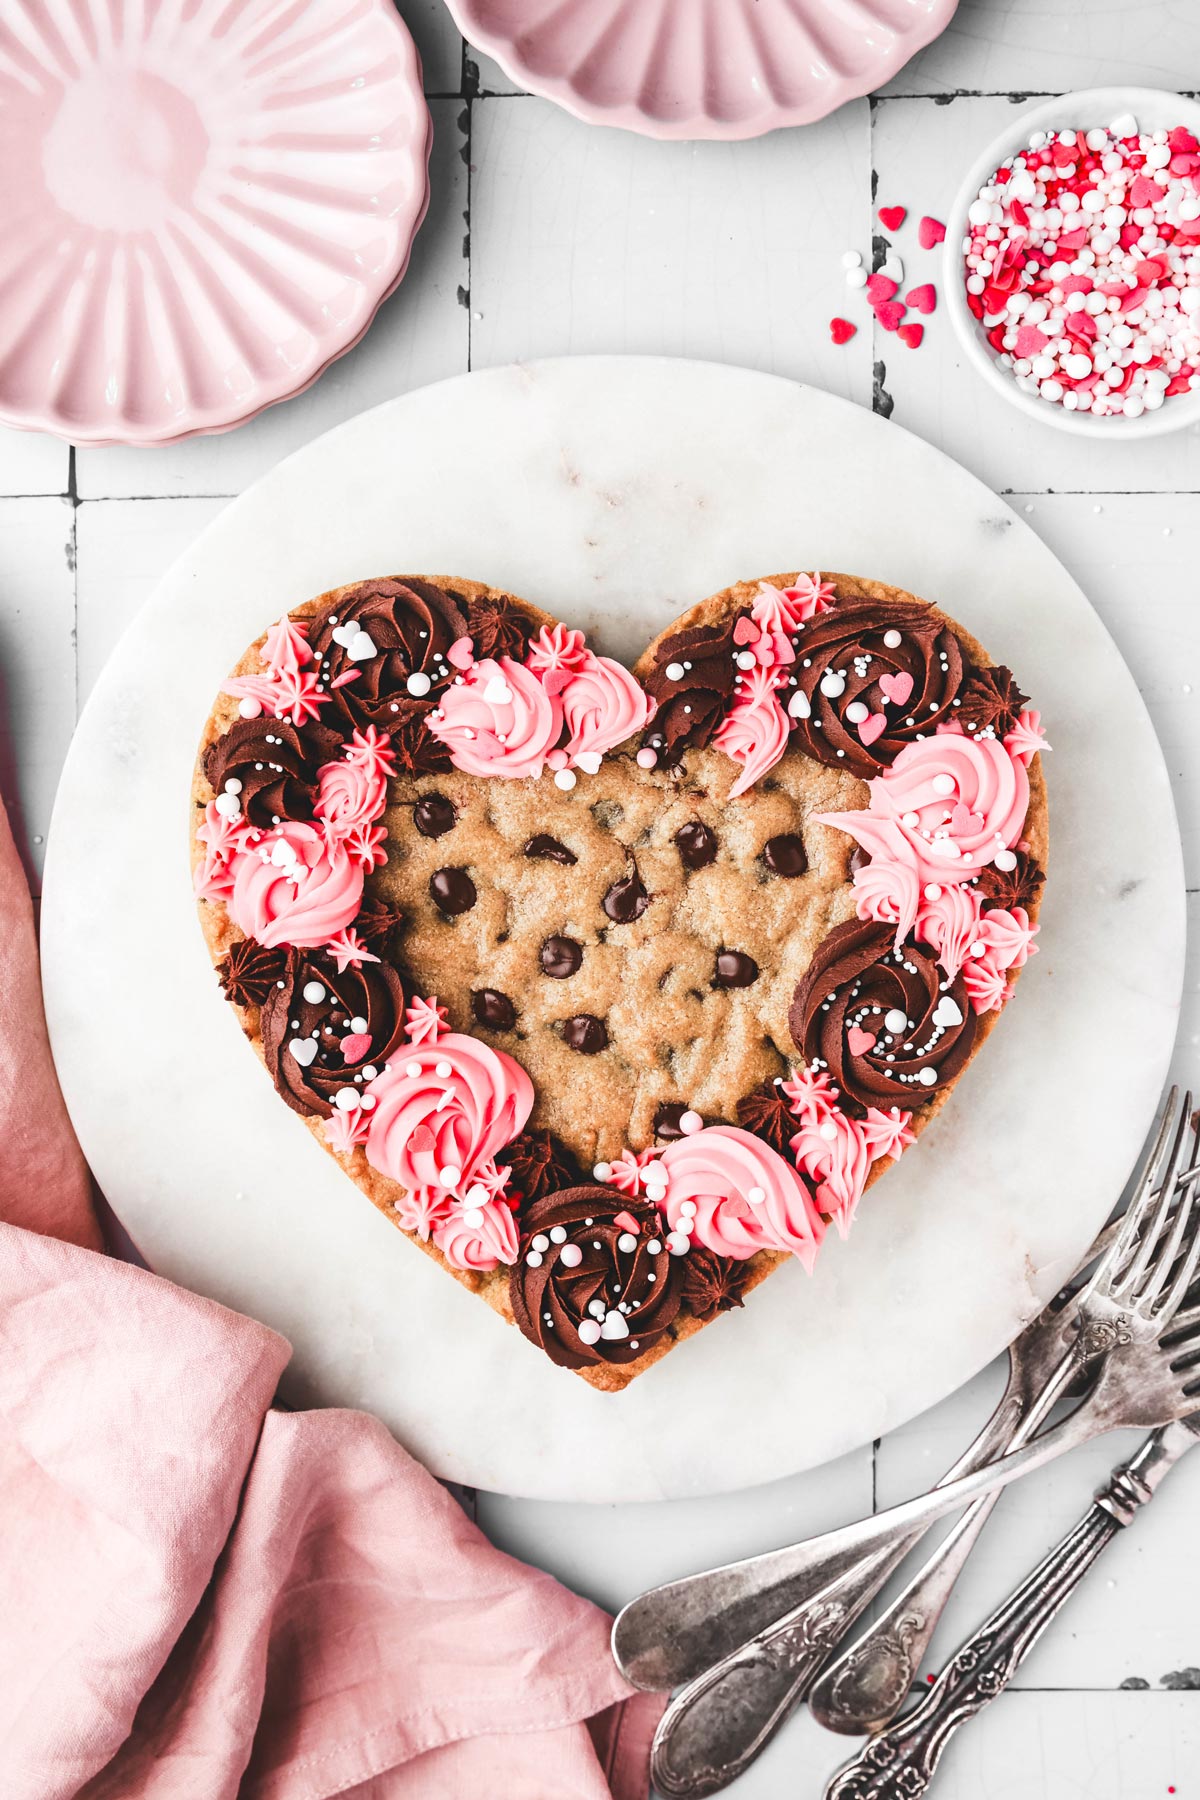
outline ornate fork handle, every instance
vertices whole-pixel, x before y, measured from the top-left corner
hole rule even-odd
[[[955,1732],[1007,1687],[1026,1655],[1114,1536],[1153,1495],[1169,1468],[1197,1440],[1187,1425],[1175,1424],[1153,1433],[1129,1464],[1116,1470],[1090,1510],[957,1653],[917,1707],[870,1741],[857,1758],[836,1773],[825,1790],[825,1800],[917,1800],[928,1788],[944,1750]]]

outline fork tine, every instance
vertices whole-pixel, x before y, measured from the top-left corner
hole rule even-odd
[[[1163,1241],[1176,1199],[1177,1180],[1184,1163],[1191,1126],[1192,1097],[1189,1091],[1185,1096],[1167,1169],[1162,1179],[1157,1206],[1150,1222],[1142,1232],[1132,1262],[1119,1273],[1110,1290],[1114,1298],[1132,1295],[1139,1306],[1149,1306],[1168,1277],[1178,1251],[1191,1207],[1191,1190],[1181,1195],[1165,1248]]]
[[[1165,1298],[1160,1303],[1156,1316],[1161,1327],[1173,1326],[1185,1299],[1187,1299],[1200,1265],[1200,1214],[1197,1210],[1197,1201],[1200,1195],[1197,1185],[1193,1180],[1186,1189],[1191,1218],[1190,1239],[1182,1264],[1178,1267]],[[1177,1223],[1176,1234],[1182,1240],[1182,1230]]]
[[[1137,1241],[1142,1221],[1156,1195],[1156,1176],[1170,1142],[1179,1101],[1179,1088],[1173,1085],[1160,1112],[1157,1130],[1151,1145],[1145,1154],[1136,1176],[1129,1203],[1117,1234],[1081,1293],[1081,1302],[1108,1284],[1123,1266]]]

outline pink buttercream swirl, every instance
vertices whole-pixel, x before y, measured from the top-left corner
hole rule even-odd
[[[758,629],[758,638],[747,638],[757,662],[763,667],[783,667],[795,661],[795,649],[792,640],[802,621],[802,610],[790,600],[787,594],[767,583],[762,583],[759,592],[751,606],[751,618]]]
[[[773,670],[757,664],[747,675],[739,678],[739,695],[712,738],[712,745],[742,765],[742,772],[730,790],[730,797],[736,797],[748,789],[779,761],[787,747],[789,734],[788,722],[776,694],[777,677]]]
[[[555,695],[562,691],[570,677],[581,670],[592,653],[587,647],[583,632],[558,623],[551,627],[544,627],[529,644],[526,657],[526,666],[537,675],[549,694]]]
[[[869,783],[870,803],[867,813],[813,814],[819,821],[847,831],[874,856],[880,847],[880,821],[897,828],[887,836],[893,852],[915,871],[923,884],[969,882],[1001,849],[1010,848],[1020,839],[1030,800],[1026,767],[993,738],[968,738],[955,725],[904,746],[891,768]]]
[[[358,827],[372,824],[382,813],[386,805],[388,777],[394,772],[395,757],[387,741],[369,725],[365,733],[355,731],[341,758],[324,765],[318,774],[318,796],[314,808],[314,815],[337,832],[346,833]]]
[[[935,951],[940,965],[952,982],[966,961],[979,936],[981,904],[977,890],[973,886],[932,883],[923,893],[916,920],[916,937]]]
[[[492,1158],[522,1130],[532,1108],[534,1095],[529,1075],[512,1058],[471,1037],[450,1032],[431,1042],[403,1046],[364,1093],[374,1102],[365,1152],[372,1166],[407,1189],[407,1198],[397,1206],[402,1222],[411,1217],[417,1223],[407,1226],[425,1237],[447,1213],[450,1200],[464,1198],[475,1182],[479,1165]]]
[[[798,575],[795,584],[781,592],[788,603],[798,625],[806,622],[833,609],[836,602],[836,591],[833,583],[821,580],[819,573]]]
[[[922,889],[918,873],[903,857],[904,839],[883,821],[871,852],[871,860],[854,874],[852,883],[857,915],[860,919],[895,925],[897,948],[911,932],[917,918]]]
[[[515,1264],[519,1248],[519,1232],[513,1213],[501,1200],[489,1198],[479,1203],[451,1202],[447,1211],[432,1227],[433,1241],[453,1268],[482,1272],[493,1270],[501,1263]]]
[[[205,846],[203,860],[195,870],[194,887],[197,898],[215,902],[227,902],[233,890],[235,859],[246,844],[255,842],[259,835],[239,811],[232,817],[220,809],[215,799],[207,804],[204,821],[197,829],[197,839]]]
[[[441,694],[439,706],[428,715],[428,730],[448,747],[455,766],[476,776],[538,777],[559,737],[563,720],[562,705],[537,675],[508,657],[478,661]]]
[[[1036,754],[1050,750],[1041,726],[1040,715],[1036,710],[1021,711],[1015,727],[1004,737],[1004,746],[1012,757],[1028,767]]]
[[[324,944],[350,924],[360,909],[363,889],[363,869],[346,850],[345,841],[312,824],[286,821],[239,852],[233,863],[233,885],[227,901],[230,916],[241,931],[265,946],[313,947]]]
[[[978,1015],[993,1010],[1001,1010],[1011,996],[1013,988],[1006,978],[1006,973],[985,958],[968,962],[963,971],[963,981],[974,1010]]]
[[[895,1160],[916,1138],[909,1128],[911,1114],[893,1108],[886,1112],[870,1107],[861,1121],[850,1118],[837,1107],[816,1109],[803,1103],[799,1106],[800,1128],[789,1144],[800,1170],[814,1184],[816,1205],[834,1221],[840,1235],[844,1238],[875,1160],[885,1156]]]
[[[1034,941],[1039,927],[1031,925],[1025,908],[1017,907],[1010,910],[994,908],[984,913],[979,923],[963,969],[964,982],[974,1010],[981,1013],[1002,1008],[1013,991],[1006,978],[1010,970],[1020,969],[1038,949]]]
[[[695,1241],[721,1255],[744,1260],[761,1250],[793,1253],[810,1272],[825,1228],[812,1196],[796,1171],[768,1145],[739,1127],[711,1126],[665,1145],[658,1158],[668,1173],[668,1188],[663,1208],[673,1230],[691,1231]]]
[[[595,656],[589,649],[578,666],[572,669],[560,690],[563,718],[570,737],[563,747],[571,763],[589,765],[594,773],[600,758],[649,724],[657,705],[625,667],[611,658]]]
[[[640,1195],[647,1184],[647,1170],[653,1166],[657,1171],[660,1167],[657,1152],[651,1148],[637,1152],[625,1147],[609,1166],[608,1183],[622,1192],[632,1196]]]

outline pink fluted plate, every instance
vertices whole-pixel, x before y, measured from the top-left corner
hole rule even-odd
[[[417,51],[389,0],[0,0],[0,421],[89,444],[157,445],[228,428],[301,391],[365,333],[378,307],[400,280],[428,202],[430,126]]]
[[[742,139],[784,126],[812,123],[847,101],[878,88],[948,25],[959,0],[446,0],[452,15],[471,44],[493,57],[516,84],[556,102],[585,121],[622,127],[663,139]]]

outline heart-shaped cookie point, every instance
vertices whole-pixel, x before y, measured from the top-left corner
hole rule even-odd
[[[279,1093],[384,1215],[560,1365],[616,1389],[748,1294],[788,1256],[811,1269],[829,1224],[845,1233],[866,1188],[916,1139],[991,1029],[1033,945],[1046,839],[1040,722],[1011,676],[943,612],[898,590],[848,576],[792,575],[738,584],[693,607],[651,643],[632,670],[593,650],[580,631],[480,582],[410,575],[354,584],[295,609],[245,654],[208,721],[194,786],[196,894],[221,983]]]

